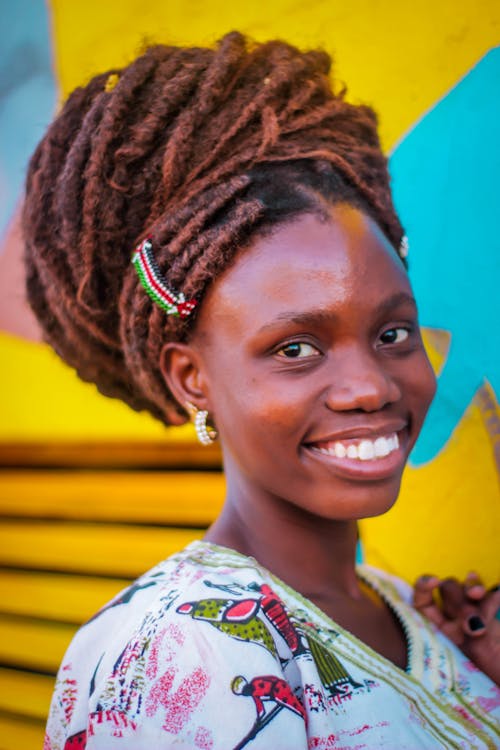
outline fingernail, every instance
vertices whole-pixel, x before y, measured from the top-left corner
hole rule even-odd
[[[475,632],[485,628],[485,625],[481,617],[477,616],[478,615],[473,615],[468,618],[468,624],[471,631]]]

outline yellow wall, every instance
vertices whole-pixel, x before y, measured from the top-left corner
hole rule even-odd
[[[200,0],[196,3],[150,0],[146,3],[129,0],[118,2],[52,0],[56,70],[64,94],[96,72],[130,60],[144,41],[165,41],[184,44],[210,44],[227,31],[238,29],[259,40],[280,37],[302,46],[322,46],[335,55],[337,76],[348,83],[352,98],[374,104],[382,116],[381,131],[385,145],[388,149],[420,116],[455,84],[479,58],[500,41],[500,10],[496,0],[415,0],[411,3],[398,0],[298,0],[270,0],[266,3],[230,2],[226,0]]]
[[[48,345],[26,340],[0,331],[0,354],[2,365],[0,372],[1,393],[0,398],[0,409],[2,416],[0,428],[0,441],[129,440],[162,440],[192,438],[193,432],[189,425],[166,430],[162,424],[146,413],[138,414],[121,402],[101,396],[94,385],[81,382],[75,372],[61,361]]]
[[[392,0],[319,0],[296,2],[289,0],[270,0],[265,4],[200,0],[196,3],[125,0],[119,2],[51,0],[54,63],[63,96],[97,71],[127,62],[145,42],[210,43],[230,29],[237,28],[260,40],[278,36],[303,46],[323,46],[336,56],[336,76],[348,82],[351,100],[372,103],[380,114],[383,143],[388,150],[500,39],[500,6],[496,0],[417,0],[411,3]],[[499,413],[494,394],[485,385],[441,454],[430,464],[408,470],[402,496],[396,509],[383,518],[364,522],[362,529],[367,559],[412,579],[424,569],[462,574],[473,565],[492,582],[500,576],[496,541],[500,538],[500,499],[497,468],[493,452],[496,438],[487,421],[485,394],[489,396],[496,419]],[[166,439],[164,429],[147,416],[134,414],[121,404],[102,399],[92,386],[84,385],[43,346],[5,334],[0,337],[2,422],[0,439]],[[428,344],[437,368],[446,354],[440,338],[429,336]],[[175,435],[188,436],[186,428]]]

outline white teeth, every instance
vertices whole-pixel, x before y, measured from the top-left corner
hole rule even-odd
[[[341,443],[340,442],[336,442],[334,446],[335,454],[338,458],[345,458],[347,454],[347,450],[345,446]]]
[[[374,451],[376,457],[383,457],[389,454],[392,450],[390,442],[390,437],[388,440],[384,437],[380,437],[375,440],[374,445]]]
[[[356,446],[354,445],[349,445],[347,448],[346,454],[348,458],[353,459],[359,458],[358,457],[358,450]]]
[[[369,440],[362,440],[358,447],[358,453],[359,459],[364,461],[373,459],[375,456],[374,443]]]
[[[343,442],[338,441],[333,444],[330,443],[328,447],[318,447],[319,452],[342,459],[346,458],[367,461],[385,457],[399,448],[399,439],[397,433],[393,433],[392,435],[379,437],[374,440],[364,439],[357,444],[351,443],[347,444]]]

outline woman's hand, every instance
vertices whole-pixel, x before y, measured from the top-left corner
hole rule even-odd
[[[442,580],[435,576],[427,575],[418,578],[414,588],[414,605],[417,610],[433,623],[483,672],[500,686],[500,620],[495,618],[500,606],[500,587],[497,586],[488,591],[475,573],[471,572],[467,576],[463,584],[453,577]]]

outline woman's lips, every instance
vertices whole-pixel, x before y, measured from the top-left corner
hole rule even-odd
[[[403,468],[406,458],[406,446],[408,433],[406,429],[397,432],[361,437],[356,437],[322,441],[306,444],[306,449],[317,458],[327,463],[346,476],[370,479],[380,479],[388,477]]]

